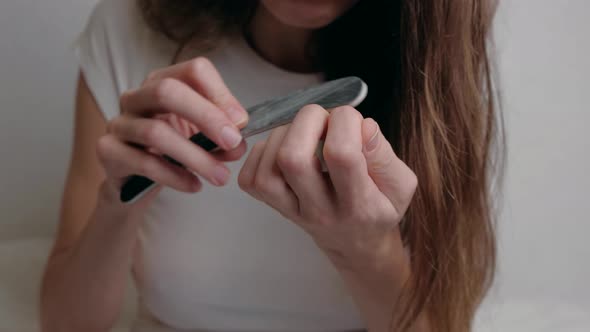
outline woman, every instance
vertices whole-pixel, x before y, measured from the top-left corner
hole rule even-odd
[[[387,1],[319,0],[203,1],[181,0],[103,0],[97,7],[78,43],[81,72],[78,88],[74,147],[62,204],[60,229],[46,269],[42,291],[42,319],[44,331],[108,331],[115,323],[122,305],[128,272],[132,269],[139,292],[140,312],[134,330],[291,331],[469,331],[478,306],[492,281],[496,257],[490,189],[496,124],[487,43],[494,7],[493,1],[425,0]],[[245,107],[322,81],[349,75],[360,76],[369,85],[369,95],[357,110],[347,106],[327,111],[314,104],[303,108],[292,124],[243,140],[238,130],[248,122]],[[152,177],[161,186],[130,206],[117,199],[122,184],[131,173]],[[201,130],[223,149],[209,155],[185,139]],[[321,172],[315,150],[320,140],[325,140],[323,151],[328,173]],[[165,162],[160,156],[166,154],[188,166],[186,170]]]

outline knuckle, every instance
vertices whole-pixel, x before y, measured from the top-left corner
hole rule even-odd
[[[290,150],[286,148],[280,148],[277,153],[277,157],[276,161],[279,168],[283,171],[294,174],[300,174],[304,172],[306,167],[305,162],[305,158],[294,150]]]
[[[142,85],[143,85],[148,82],[154,81],[155,80],[159,77],[160,71],[158,70],[153,70],[155,71],[151,71],[146,77]]]
[[[342,144],[337,146],[333,144],[326,144],[323,149],[323,153],[324,159],[326,163],[342,167],[350,166],[355,164],[357,160],[356,153],[357,152],[354,147],[349,144]]]
[[[194,78],[198,78],[210,68],[212,67],[210,60],[205,57],[201,56],[191,60],[189,67],[190,73],[188,74]]]
[[[157,83],[154,88],[153,93],[154,98],[155,102],[158,106],[162,106],[166,105],[169,99],[173,98],[173,94],[177,86],[177,81],[171,78],[165,78]]]
[[[344,105],[342,106],[337,107],[332,111],[332,115],[345,116],[356,117],[362,120],[362,114],[357,110],[353,107],[349,105]]]
[[[145,128],[140,135],[142,140],[147,144],[152,145],[161,141],[167,128],[166,129],[166,125],[165,121],[153,119],[149,124],[145,126]]]
[[[109,154],[110,154],[113,137],[111,135],[107,134],[100,137],[98,139],[95,146],[98,159],[103,163],[107,160]]]

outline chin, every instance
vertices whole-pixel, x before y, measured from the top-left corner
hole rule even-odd
[[[261,4],[278,20],[287,25],[299,28],[312,29],[316,29],[324,27],[328,25],[339,17],[360,0],[261,0]]]

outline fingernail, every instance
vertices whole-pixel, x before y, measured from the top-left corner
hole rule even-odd
[[[379,127],[377,123],[373,120],[372,119],[370,120],[374,123],[375,131],[375,132],[369,140],[365,146],[366,151],[369,152],[374,150],[377,146],[379,139]]]
[[[239,108],[235,107],[230,107],[227,111],[228,115],[230,119],[234,124],[239,125],[243,123],[247,120],[247,113]]]
[[[242,137],[239,131],[231,126],[224,126],[221,132],[221,137],[226,146],[230,149],[234,149],[235,148],[241,143],[242,139]]]
[[[213,174],[213,181],[215,185],[221,186],[225,184],[228,180],[230,174],[228,169],[222,166],[218,166],[214,169]]]

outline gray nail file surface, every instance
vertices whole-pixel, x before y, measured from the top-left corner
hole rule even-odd
[[[282,97],[264,102],[248,109],[249,117],[248,125],[240,131],[245,138],[291,122],[295,117],[298,111],[303,107],[310,104],[317,104],[327,109],[345,105],[349,105],[355,107],[363,101],[367,93],[367,86],[360,78],[354,77],[348,77],[327,82],[314,87],[299,90]]]
[[[249,121],[246,127],[241,130],[242,136],[246,138],[289,123],[294,119],[298,111],[306,105],[317,104],[327,109],[345,105],[356,107],[364,100],[368,91],[367,85],[358,77],[347,77],[327,82],[309,88],[298,90],[287,95],[266,101],[260,104],[248,108]],[[130,204],[136,201],[156,185],[150,178],[137,175],[133,175],[126,181],[121,190],[120,197],[122,202]],[[200,132],[192,136],[190,140],[207,151],[217,150],[217,145]],[[163,156],[170,162],[183,167],[183,165],[168,156]]]

